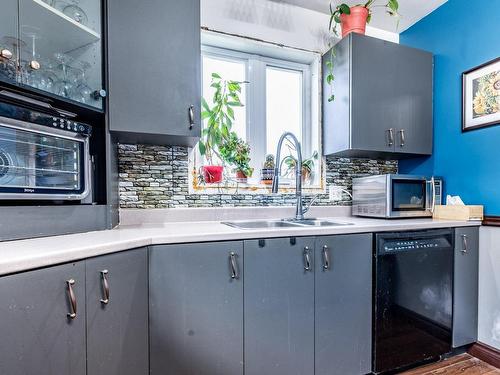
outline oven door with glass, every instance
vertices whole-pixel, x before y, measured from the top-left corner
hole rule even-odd
[[[425,217],[432,216],[432,211],[429,206],[429,185],[427,179],[424,177],[400,175],[391,175],[388,183],[390,184],[389,188],[390,194],[387,195],[387,207],[390,207],[390,218],[409,217]]]
[[[88,196],[90,190],[89,181],[89,142],[87,136],[74,132],[57,128],[50,128],[39,125],[7,118],[0,117],[0,200],[81,200]]]

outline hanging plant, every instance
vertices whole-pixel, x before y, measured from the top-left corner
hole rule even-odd
[[[366,28],[366,24],[370,23],[372,16],[372,9],[376,7],[384,7],[387,14],[398,19],[398,26],[400,16],[398,12],[399,8],[399,4],[398,0],[384,0],[382,4],[377,4],[377,0],[369,0],[365,3],[356,5],[351,7],[345,3],[337,4],[333,0],[330,4],[330,11],[329,30],[336,36],[338,36],[338,25],[341,24],[342,34],[343,37],[352,32],[365,34]],[[329,59],[326,63],[326,79],[327,83],[330,87],[330,95],[327,101],[332,102],[335,98],[333,91],[333,84],[335,79],[334,72],[335,49],[333,46],[330,53]]]

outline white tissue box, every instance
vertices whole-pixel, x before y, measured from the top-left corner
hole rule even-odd
[[[471,221],[475,220],[482,221],[484,218],[484,206],[480,205],[436,205],[433,216],[434,219],[450,220]]]

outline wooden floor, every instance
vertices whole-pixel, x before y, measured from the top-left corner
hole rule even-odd
[[[441,362],[428,365],[402,373],[405,375],[482,375],[500,375],[500,370],[482,361],[467,354],[463,354],[458,356],[453,357]]]

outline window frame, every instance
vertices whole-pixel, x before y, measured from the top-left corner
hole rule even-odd
[[[287,71],[291,70],[302,73],[302,127],[301,142],[303,155],[309,157],[313,151],[312,142],[313,138],[312,99],[312,64],[306,64],[250,53],[206,45],[202,45],[202,59],[206,56],[218,59],[233,61],[237,60],[245,63],[246,76],[245,80],[251,83],[246,88],[246,103],[244,103],[247,108],[246,114],[245,135],[252,148],[252,166],[257,172],[264,161],[267,154],[267,109],[266,86],[267,80],[266,76],[268,67]],[[321,155],[321,140],[318,132],[318,151]],[[202,62],[202,74],[204,74]]]

